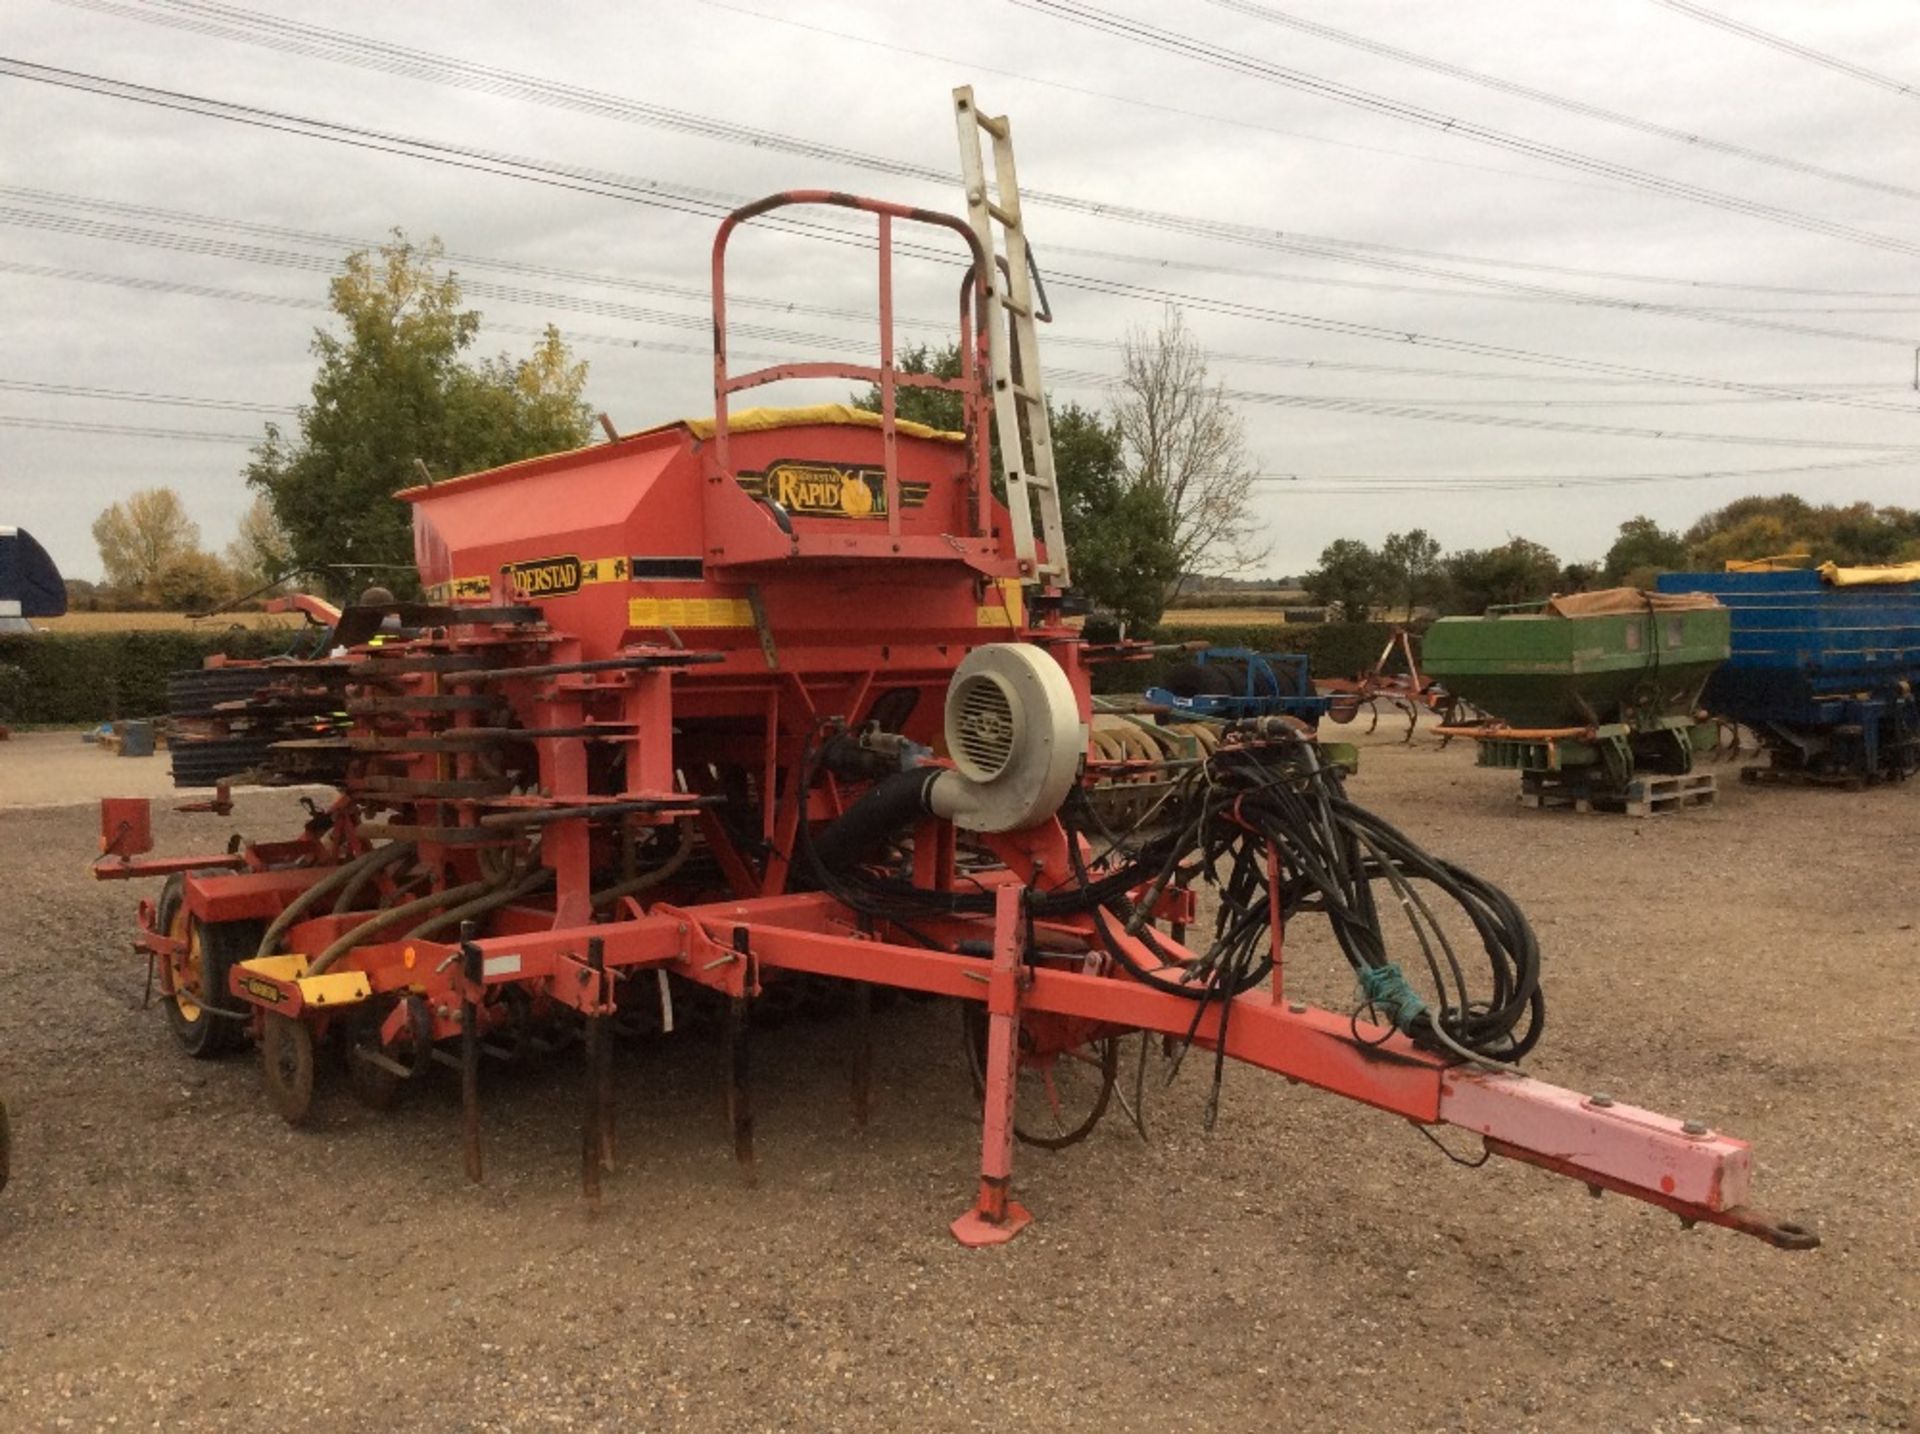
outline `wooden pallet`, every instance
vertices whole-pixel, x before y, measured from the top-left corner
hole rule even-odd
[[[1581,813],[1604,811],[1642,818],[1715,804],[1717,800],[1717,777],[1709,773],[1693,773],[1677,776],[1642,776],[1634,778],[1623,790],[1546,779],[1524,773],[1520,805],[1535,809],[1569,809]]]

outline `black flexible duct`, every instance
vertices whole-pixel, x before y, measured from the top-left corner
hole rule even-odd
[[[923,767],[890,775],[873,784],[846,812],[810,839],[812,862],[829,872],[839,871],[872,857],[874,850],[930,811],[930,789],[944,769]]]

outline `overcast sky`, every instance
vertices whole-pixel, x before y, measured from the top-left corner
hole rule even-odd
[[[1014,118],[1022,185],[1033,191],[1261,231],[1418,251],[1304,255],[1031,202],[1027,226],[1052,286],[1056,324],[1042,338],[1056,396],[1098,405],[1121,338],[1178,294],[1222,384],[1239,394],[1256,464],[1272,573],[1303,571],[1330,539],[1424,526],[1451,549],[1529,536],[1569,559],[1603,554],[1619,521],[1641,511],[1673,526],[1749,492],[1920,504],[1920,396],[1912,388],[1920,329],[1920,100],[1755,43],[1648,0],[1586,5],[1259,0],[1267,8],[1589,105],[1866,183],[1740,158],[1424,70],[1206,0],[1086,6],[1538,145],[1891,241],[1892,248],[1659,192],[1216,66],[1015,3],[729,0],[551,5],[340,1],[231,7],[234,14],[314,25],[656,106],[674,122],[652,124],[264,47],[206,29],[219,8],[184,0],[8,0],[0,9],[0,52],[18,61],[731,197],[819,185],[958,210],[952,86],[972,82],[984,109]],[[311,331],[340,240],[438,235],[455,255],[569,273],[459,265],[464,278],[521,292],[479,297],[485,350],[525,350],[531,327],[553,320],[592,364],[588,398],[625,430],[712,408],[702,331],[712,219],[0,76],[0,421],[0,519],[36,532],[70,576],[99,575],[89,528],[100,509],[141,486],[173,485],[217,549],[246,505],[244,439],[308,395]],[[1742,21],[1889,76],[1920,84],[1920,33],[1911,4],[1741,0]],[[872,309],[871,254],[844,245],[766,233],[741,245],[734,295],[853,313]],[[921,262],[902,272],[901,314],[934,323],[950,312],[953,271]],[[1546,358],[1844,397],[1846,405],[1598,374]],[[697,134],[692,115],[855,152],[822,158]],[[736,318],[844,340],[872,332],[850,317],[753,308]],[[1303,318],[1527,352],[1524,360],[1301,325]],[[21,385],[80,386],[263,407],[230,409],[51,394]],[[1691,311],[1652,313],[1462,282],[1461,275]],[[188,439],[18,426],[17,421],[184,430]],[[1716,435],[1704,440],[1511,426],[1515,421]],[[1440,417],[1281,403],[1273,397],[1349,400]],[[927,178],[875,171],[861,156],[919,167]],[[799,339],[753,349],[800,355]]]

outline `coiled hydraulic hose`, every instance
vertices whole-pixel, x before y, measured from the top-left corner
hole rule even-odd
[[[1368,1011],[1423,1045],[1478,1059],[1517,1061],[1539,1038],[1544,1012],[1537,941],[1522,911],[1500,888],[1425,851],[1391,824],[1347,799],[1341,770],[1298,733],[1229,729],[1217,750],[1177,775],[1170,796],[1154,806],[1151,832],[1106,830],[1082,793],[1062,808],[1073,866],[1070,882],[1034,893],[1028,908],[1037,917],[1088,915],[1105,949],[1132,977],[1199,1003],[1230,998],[1258,984],[1270,969],[1269,930],[1276,903],[1282,921],[1308,911],[1325,915],[1357,981],[1355,1017]],[[987,890],[930,891],[856,863],[836,867],[819,860],[803,822],[796,843],[800,867],[818,886],[857,911],[898,924],[929,915],[986,913],[994,900]],[[1162,946],[1149,917],[1159,890],[1175,882],[1204,881],[1217,897],[1211,943],[1196,955]],[[1419,958],[1404,965],[1427,975],[1426,991],[1417,990],[1394,955],[1374,884],[1384,883],[1406,921]],[[1447,905],[1461,911],[1481,947],[1484,976],[1468,977],[1468,964],[1438,917]]]

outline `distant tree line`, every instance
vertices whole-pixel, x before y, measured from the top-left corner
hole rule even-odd
[[[104,572],[101,584],[68,580],[70,603],[78,609],[201,611],[271,586],[288,564],[287,540],[266,500],[258,496],[242,516],[235,539],[219,554],[204,548],[199,526],[189,515],[178,492],[166,486],[140,490],[107,508],[96,518],[92,529]]]
[[[1390,534],[1377,547],[1356,539],[1338,539],[1322,550],[1318,566],[1301,579],[1314,601],[1337,607],[1348,620],[1361,621],[1389,612],[1430,608],[1449,613],[1477,613],[1498,605],[1530,602],[1558,593],[1617,586],[1649,587],[1663,571],[1721,570],[1727,561],[1792,556],[1814,563],[1833,561],[1844,566],[1920,561],[1920,510],[1866,503],[1814,504],[1791,494],[1740,499],[1704,516],[1683,532],[1670,531],[1644,515],[1623,522],[1611,547],[1599,562],[1563,562],[1546,546],[1519,536],[1495,547],[1447,552],[1423,528]]]

